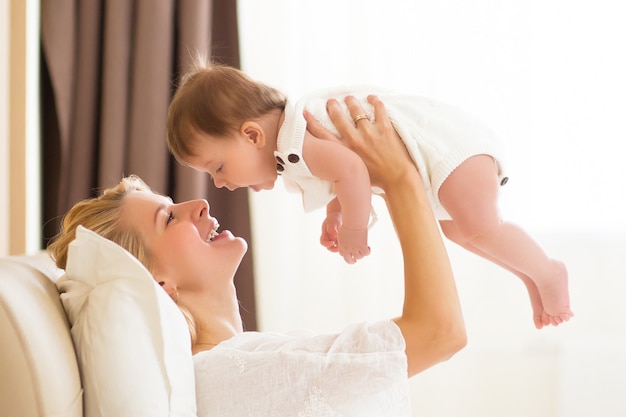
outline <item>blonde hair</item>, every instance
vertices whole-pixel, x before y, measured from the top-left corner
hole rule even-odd
[[[134,174],[124,178],[115,186],[104,190],[98,197],[86,199],[74,205],[65,215],[59,232],[47,247],[47,250],[59,268],[66,269],[69,244],[75,239],[77,226],[81,225],[114,242],[125,249],[139,260],[150,272],[154,274],[153,262],[139,233],[131,228],[120,228],[121,211],[124,197],[133,192],[155,192],[140,178]],[[184,315],[189,327],[192,343],[195,343],[197,332],[195,321],[191,314],[185,307],[178,305]]]
[[[86,199],[75,204],[65,215],[59,232],[52,240],[47,249],[59,268],[65,269],[66,267],[69,244],[75,239],[77,226],[81,225],[116,243],[126,249],[150,270],[152,266],[144,245],[138,233],[131,229],[120,229],[120,213],[124,197],[130,193],[138,191],[153,192],[138,176],[132,175],[122,179],[116,186],[104,190],[101,195],[95,198]]]
[[[260,117],[275,109],[285,110],[286,96],[279,90],[253,80],[240,70],[225,65],[203,62],[201,57],[196,59],[191,70],[183,76],[168,108],[167,133],[167,142],[169,150],[178,162],[186,166],[186,158],[198,156],[194,152],[194,136],[199,133],[226,139],[234,135],[244,121]]]

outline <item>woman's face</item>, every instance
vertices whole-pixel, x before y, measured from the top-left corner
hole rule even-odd
[[[226,231],[216,234],[218,223],[209,213],[209,204],[204,200],[192,200],[175,205],[169,198],[148,192],[134,192],[125,196],[121,212],[123,227],[137,230],[145,243],[147,250],[153,261],[155,279],[160,280],[170,279],[181,289],[194,291],[209,287],[218,282],[231,282],[236,271],[247,248],[247,243],[241,238],[233,236],[231,232]]]

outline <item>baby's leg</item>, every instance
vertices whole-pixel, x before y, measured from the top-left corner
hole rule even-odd
[[[440,188],[439,199],[452,218],[455,228],[455,233],[451,239],[464,247],[470,245],[489,259],[500,265],[505,265],[508,270],[515,271],[516,275],[529,277],[535,284],[540,295],[545,314],[549,316],[552,324],[559,324],[573,316],[569,306],[568,275],[564,264],[548,257],[538,243],[524,231],[514,224],[502,221],[497,204],[499,187],[496,164],[490,156],[480,155],[468,159],[453,171]]]
[[[469,243],[464,243],[462,247],[486,259],[518,276],[526,287],[530,300],[533,313],[533,320],[536,328],[540,329],[546,325],[551,324],[550,318],[544,311],[543,305],[536,285],[529,277],[509,267],[509,266],[490,256],[478,248]],[[455,242],[463,240],[456,228],[455,224],[451,221],[440,221],[441,228],[447,238]]]

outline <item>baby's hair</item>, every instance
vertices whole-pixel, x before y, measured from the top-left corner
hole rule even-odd
[[[253,80],[240,70],[226,65],[209,62],[201,57],[196,57],[190,71],[184,74],[169,106],[167,125],[167,142],[169,150],[177,161],[186,166],[186,158],[198,156],[194,152],[194,142],[199,134],[209,135],[213,138],[224,139],[232,137],[238,130],[243,122],[260,117],[275,109],[285,110],[286,96],[277,89]]]

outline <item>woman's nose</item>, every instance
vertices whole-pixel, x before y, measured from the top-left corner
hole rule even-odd
[[[198,199],[191,202],[193,205],[193,212],[192,214],[194,219],[208,218],[209,216],[210,206],[207,200],[203,199]]]

